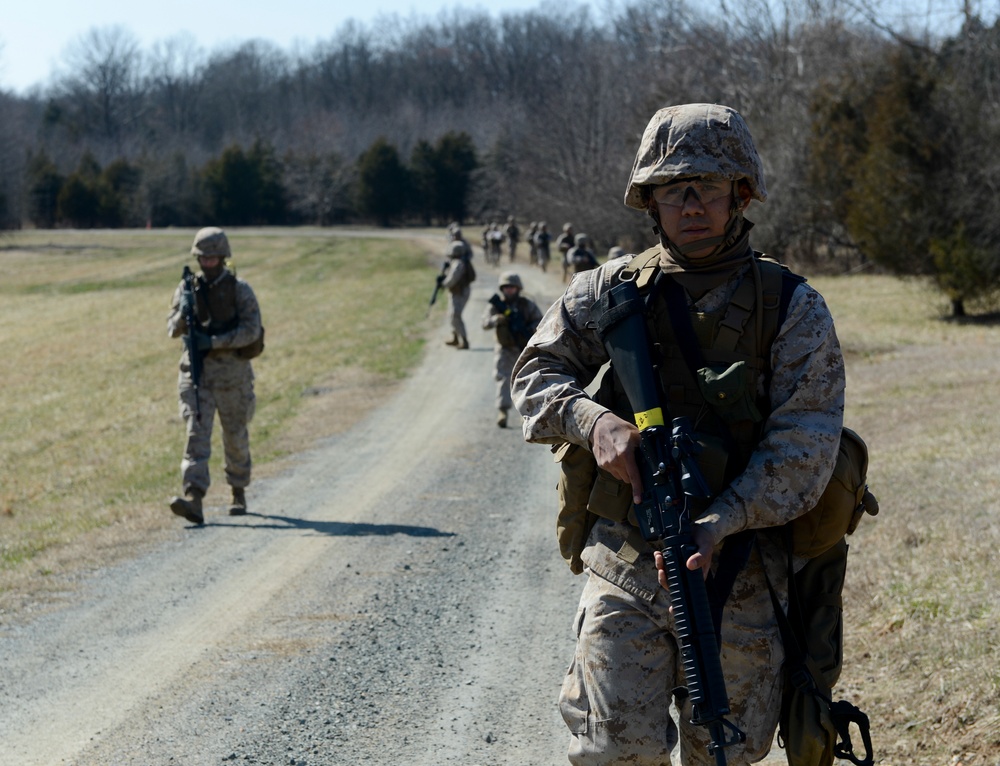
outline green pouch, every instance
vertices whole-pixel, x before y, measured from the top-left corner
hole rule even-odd
[[[583,570],[583,564],[580,558],[590,531],[597,519],[587,508],[595,484],[598,468],[592,454],[581,446],[566,442],[554,447],[555,459],[560,465],[560,478],[557,486],[559,505],[557,520],[557,537],[561,553],[573,572],[579,575]]]
[[[779,735],[779,745],[784,748],[789,766],[832,766],[837,735],[831,711],[829,699],[822,697],[805,666],[789,673],[783,697]]]
[[[754,392],[750,390],[748,369],[745,361],[738,361],[723,369],[721,365],[703,367],[698,370],[698,384],[701,392],[706,401],[725,423],[729,425],[745,421],[760,422],[763,418],[754,401]]]

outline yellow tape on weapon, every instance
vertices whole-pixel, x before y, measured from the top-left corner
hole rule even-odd
[[[640,431],[652,426],[664,426],[664,416],[661,408],[655,408],[647,411],[635,413],[634,417],[636,424]]]

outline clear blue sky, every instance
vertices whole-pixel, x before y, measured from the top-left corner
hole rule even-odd
[[[149,51],[154,43],[188,31],[206,52],[248,39],[268,39],[287,51],[297,42],[307,45],[330,38],[345,21],[352,18],[367,25],[388,14],[434,18],[443,10],[462,8],[488,11],[494,15],[540,8],[542,0],[340,0],[194,0],[157,0],[136,3],[119,0],[3,0],[0,12],[0,89],[23,93],[32,86],[46,84],[55,69],[62,67],[65,48],[93,28],[120,25],[136,36],[143,51]]]

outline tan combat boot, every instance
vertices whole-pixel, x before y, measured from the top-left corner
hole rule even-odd
[[[230,516],[239,516],[247,514],[247,507],[244,488],[232,487],[232,494],[233,500],[228,512]]]
[[[508,411],[505,409],[499,409],[496,421],[498,427],[503,428],[507,428],[507,415]]]
[[[459,344],[457,333],[452,333],[451,339],[445,341],[445,345],[454,346],[458,346]]]
[[[191,489],[186,491],[184,497],[174,496],[170,502],[170,508],[173,513],[182,517],[193,524],[200,525],[204,524],[204,518],[202,510],[202,502],[203,494],[197,490]]]

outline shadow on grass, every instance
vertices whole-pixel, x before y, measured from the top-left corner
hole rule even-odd
[[[291,517],[253,513],[247,513],[244,517],[249,523],[207,521],[204,525],[192,525],[187,528],[195,529],[203,527],[236,527],[252,529],[264,529],[310,531],[329,536],[346,537],[404,535],[412,537],[453,537],[454,533],[441,531],[434,528],[408,525],[390,524],[377,524],[308,520]],[[253,517],[261,521],[249,521]]]
[[[988,313],[959,316],[950,315],[943,318],[943,322],[962,325],[985,326],[993,326],[1000,325],[1000,312],[993,311]]]

